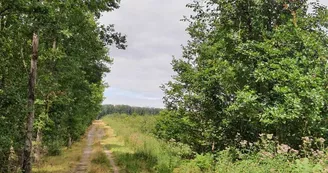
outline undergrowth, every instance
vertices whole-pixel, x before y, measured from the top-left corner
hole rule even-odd
[[[115,133],[120,140],[124,142],[124,147],[129,148],[130,152],[122,152],[123,150],[114,151],[114,156],[118,164],[126,172],[154,172],[167,173],[171,172],[178,173],[200,173],[207,172],[211,173],[232,172],[249,172],[256,173],[279,172],[293,172],[297,173],[320,172],[328,172],[328,155],[327,150],[324,145],[324,139],[315,139],[308,137],[303,137],[303,144],[298,150],[294,149],[287,145],[278,143],[271,134],[260,134],[261,140],[255,143],[251,143],[244,140],[239,141],[240,146],[227,148],[222,151],[215,151],[208,153],[195,154],[187,145],[176,142],[173,140],[165,142],[157,138],[152,133],[156,124],[157,116],[138,116],[116,115],[104,117],[104,121],[113,128]],[[109,150],[110,149],[116,146],[108,146]]]

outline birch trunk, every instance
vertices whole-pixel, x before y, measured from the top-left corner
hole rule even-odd
[[[28,112],[26,126],[26,136],[23,154],[23,160],[22,169],[23,173],[31,173],[32,163],[31,155],[32,149],[33,126],[35,110],[34,111],[35,93],[35,89],[37,74],[37,70],[38,50],[38,35],[34,33],[33,35],[32,50],[32,54],[30,72],[29,77],[28,88],[28,102],[27,106]]]

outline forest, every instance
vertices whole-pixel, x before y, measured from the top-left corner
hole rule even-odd
[[[60,154],[61,147],[70,145],[79,139],[100,111],[105,86],[102,80],[103,75],[110,70],[108,66],[113,61],[108,55],[108,46],[116,44],[118,48],[125,49],[125,36],[115,31],[112,25],[107,26],[99,25],[98,20],[102,12],[109,12],[119,7],[117,0],[82,1],[78,0],[61,1],[35,0],[0,0],[0,138],[0,172],[4,173],[21,171],[25,173],[31,172],[32,162],[39,160],[44,151],[51,155],[56,155]]]
[[[114,105],[108,104],[110,105],[102,105],[102,110],[98,116],[98,118],[100,118],[106,115],[112,114],[116,114],[116,113],[120,114],[135,115],[155,115],[159,114],[162,109],[158,108],[144,107],[140,107],[125,105]]]
[[[90,161],[83,170],[90,173],[111,172],[126,172],[130,173],[148,172],[173,173],[278,172],[328,172],[328,150],[327,146],[328,122],[328,8],[317,1],[297,0],[194,0],[185,6],[195,12],[190,16],[185,16],[183,20],[189,24],[186,30],[190,37],[189,41],[182,49],[182,57],[174,58],[171,64],[175,73],[171,80],[161,86],[164,96],[165,109],[136,107],[124,105],[102,105],[105,86],[103,80],[104,74],[110,72],[108,65],[113,62],[108,54],[109,46],[113,44],[120,49],[126,49],[126,36],[114,30],[114,25],[105,26],[98,23],[101,13],[113,11],[119,7],[119,1],[114,0],[64,1],[42,1],[32,0],[8,1],[0,0],[0,173],[17,172],[29,173],[33,170],[39,173],[50,172],[59,166],[62,170],[55,173],[71,172],[70,164],[76,164],[84,158],[90,158],[85,153],[91,152]],[[42,160],[42,164],[33,164]]]

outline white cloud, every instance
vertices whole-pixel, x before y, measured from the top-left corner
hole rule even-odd
[[[180,58],[182,52],[181,45],[186,43],[189,37],[185,31],[188,24],[180,21],[184,15],[190,15],[192,11],[184,6],[192,0],[168,0],[164,1],[156,0],[122,0],[121,8],[113,12],[103,14],[103,16],[100,21],[105,24],[115,24],[116,30],[127,35],[128,45],[127,50],[119,50],[112,48],[110,54],[114,59],[114,64],[110,73],[106,75],[105,80],[113,89],[109,88],[105,91],[106,100],[103,103],[120,104],[126,104],[140,106],[163,107],[162,99],[163,94],[159,86],[169,81],[173,72],[170,65],[173,55]]]
[[[115,24],[115,29],[127,35],[128,43],[128,50],[118,50],[113,48],[109,54],[114,58],[114,63],[111,73],[107,74],[105,80],[113,89],[108,88],[105,93],[106,99],[103,103],[120,104],[126,104],[140,106],[163,107],[162,98],[163,94],[159,86],[169,81],[173,72],[170,63],[173,55],[177,57],[181,57],[181,44],[185,44],[189,37],[185,31],[188,24],[180,21],[184,15],[188,16],[193,12],[184,6],[193,0],[122,0],[121,8],[113,12],[108,13],[104,13],[100,21],[104,24]],[[328,5],[328,0],[320,0],[321,3]]]

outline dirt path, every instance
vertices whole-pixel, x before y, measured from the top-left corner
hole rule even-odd
[[[118,168],[115,164],[114,160],[112,156],[112,152],[110,150],[104,149],[104,151],[106,154],[109,160],[112,167],[114,173],[119,173],[119,169]]]
[[[90,156],[92,152],[92,147],[94,139],[95,129],[95,125],[92,125],[92,126],[88,133],[87,138],[87,145],[84,150],[80,162],[76,167],[75,171],[73,172],[78,173],[85,173],[87,170],[90,159]]]
[[[84,149],[83,154],[81,158],[80,162],[76,167],[74,173],[86,173],[88,169],[88,166],[90,162],[90,157],[92,153],[93,149],[93,145],[95,141],[101,141],[102,139],[105,135],[105,123],[99,120],[96,121],[95,120],[91,128],[88,133],[87,138],[87,144],[85,148]],[[110,162],[111,167],[114,173],[119,173],[119,169],[116,165],[112,155],[112,152],[103,147],[103,150],[104,152],[107,156]]]
[[[104,147],[103,148],[103,149],[108,158],[110,162],[111,167],[114,173],[119,173],[119,169],[116,165],[112,155],[112,152]],[[95,121],[95,124],[97,124],[103,127],[101,129],[99,133],[98,131],[98,138],[101,139],[102,139],[106,132],[104,131],[106,130],[105,126],[106,126],[104,122],[100,120]]]

